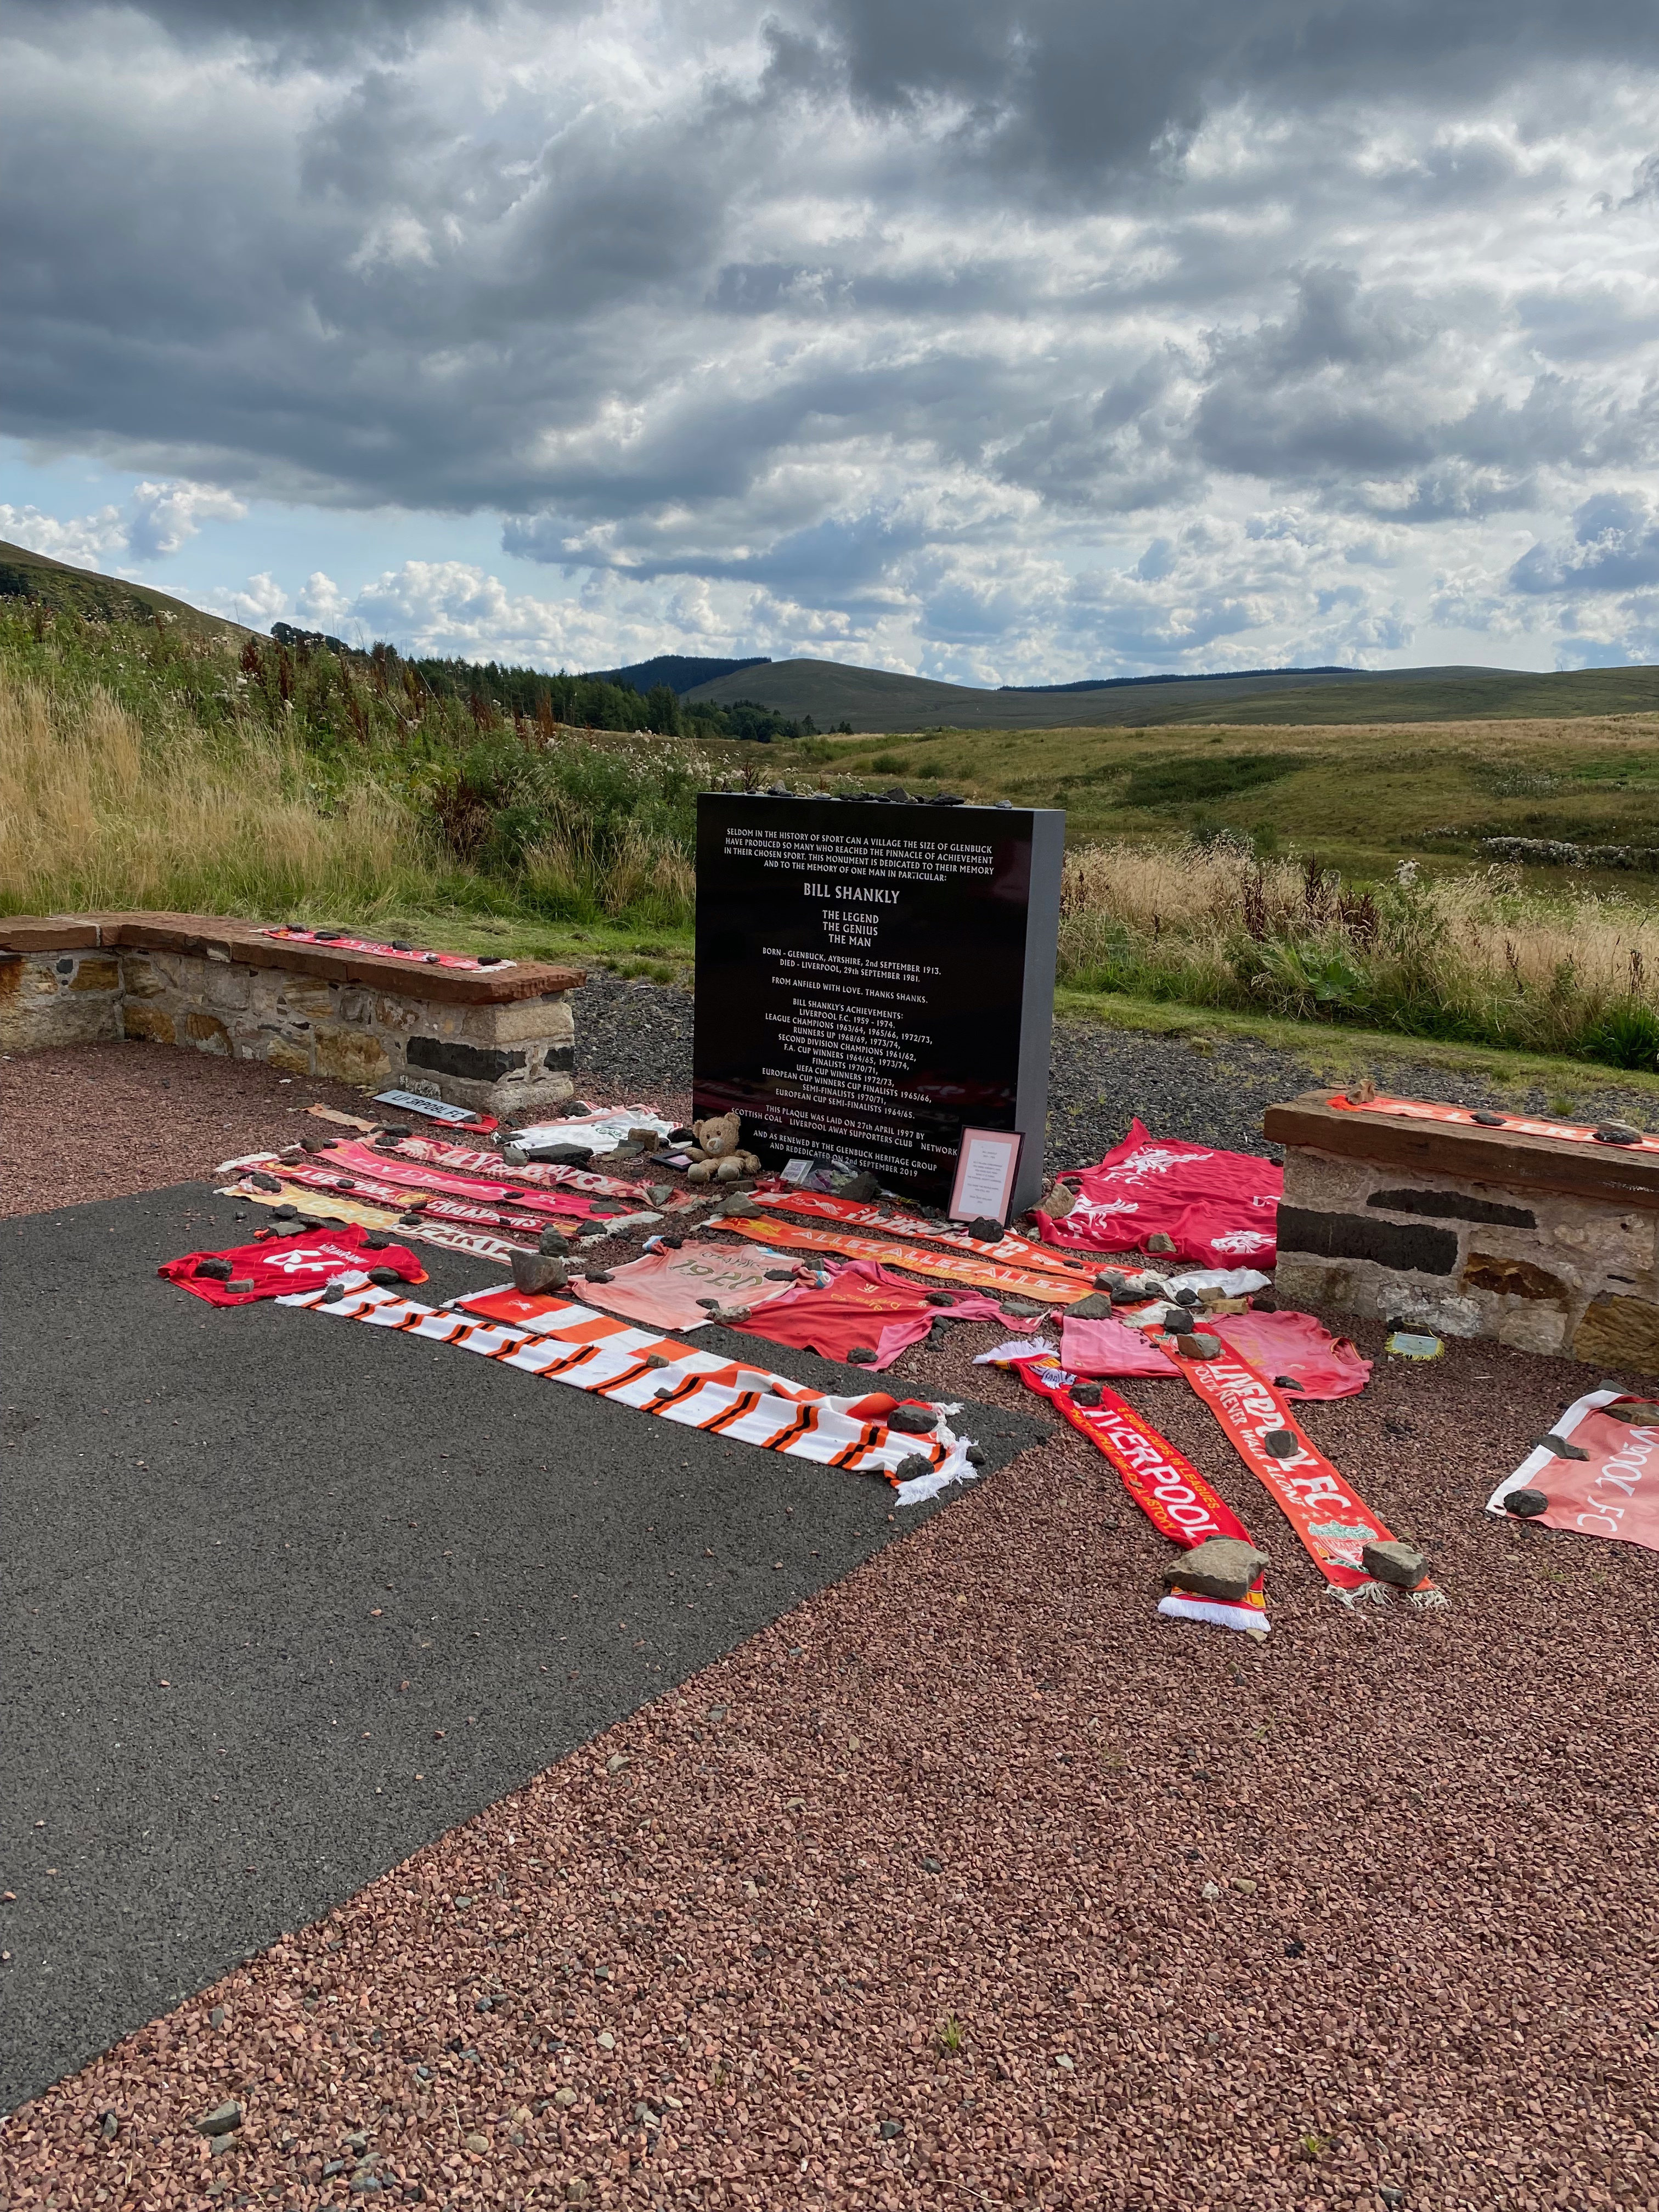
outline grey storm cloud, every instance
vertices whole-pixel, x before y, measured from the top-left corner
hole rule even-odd
[[[1639,526],[1582,520],[1659,456],[1659,289],[1650,274],[1659,198],[1659,14],[1644,1],[1243,0],[670,0],[647,21],[617,0],[0,0],[0,428],[47,452],[78,451],[250,497],[501,517],[507,550],[553,566],[672,587],[692,579],[871,629],[902,607],[915,636],[974,653],[1000,637],[1081,653],[1194,655],[1277,622],[1326,654],[1402,635],[1395,578],[1424,544],[1532,514],[1538,544],[1518,561],[1474,538],[1428,557],[1534,607],[1604,590],[1597,563],[1641,560]],[[1294,507],[1310,521],[1257,530],[1247,518]]]

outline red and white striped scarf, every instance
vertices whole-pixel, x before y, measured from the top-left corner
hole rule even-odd
[[[470,1351],[529,1375],[556,1380],[682,1425],[887,1481],[905,1504],[920,1503],[951,1482],[973,1480],[967,1439],[956,1436],[939,1406],[936,1431],[922,1437],[895,1431],[853,1410],[863,1401],[813,1391],[786,1377],[739,1364],[574,1304],[544,1297],[525,1297],[508,1288],[474,1294],[454,1307],[435,1310],[374,1285],[347,1279],[346,1295],[325,1304],[323,1290],[276,1301]],[[918,1455],[929,1462],[929,1473],[898,1480],[896,1469]]]

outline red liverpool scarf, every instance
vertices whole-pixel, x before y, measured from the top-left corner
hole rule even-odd
[[[1072,1396],[1073,1376],[1054,1362],[1039,1358],[1012,1362],[1025,1386],[1048,1400],[1116,1469],[1128,1494],[1161,1534],[1183,1548],[1194,1548],[1213,1537],[1226,1537],[1254,1544],[1247,1528],[1199,1471],[1127,1403],[1103,1384],[1099,1407],[1079,1406]],[[1264,1588],[1260,1577],[1243,1600],[1233,1602],[1174,1590],[1161,1603],[1158,1611],[1167,1617],[1194,1619],[1260,1636],[1268,1630]]]

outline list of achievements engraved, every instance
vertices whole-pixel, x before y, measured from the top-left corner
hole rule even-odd
[[[700,799],[695,1100],[698,1115],[738,1110],[745,1143],[770,1167],[803,1158],[832,1157],[872,1170],[894,1190],[941,1200],[949,1194],[964,1127],[1024,1130],[1033,1161],[1021,1184],[1040,1172],[1063,817],[1051,811],[714,795]]]

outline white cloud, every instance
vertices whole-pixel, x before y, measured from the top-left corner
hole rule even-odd
[[[141,482],[133,495],[134,512],[126,531],[126,549],[135,560],[143,561],[175,553],[198,532],[204,520],[241,520],[246,514],[246,504],[231,494],[211,486],[185,482],[154,483]]]
[[[250,575],[243,590],[217,589],[204,597],[204,604],[210,610],[250,628],[263,629],[290,611],[289,596],[268,572]]]
[[[244,519],[247,509],[240,499],[215,487],[185,481],[143,482],[137,485],[126,508],[108,505],[92,514],[65,520],[55,519],[33,506],[20,507],[0,503],[0,536],[32,550],[76,565],[103,570],[113,566],[124,570],[176,552],[197,533],[204,520]]]
[[[0,538],[31,550],[77,566],[101,568],[111,558],[126,552],[128,521],[117,507],[107,506],[92,514],[61,520],[31,505],[21,507],[0,502]]]

